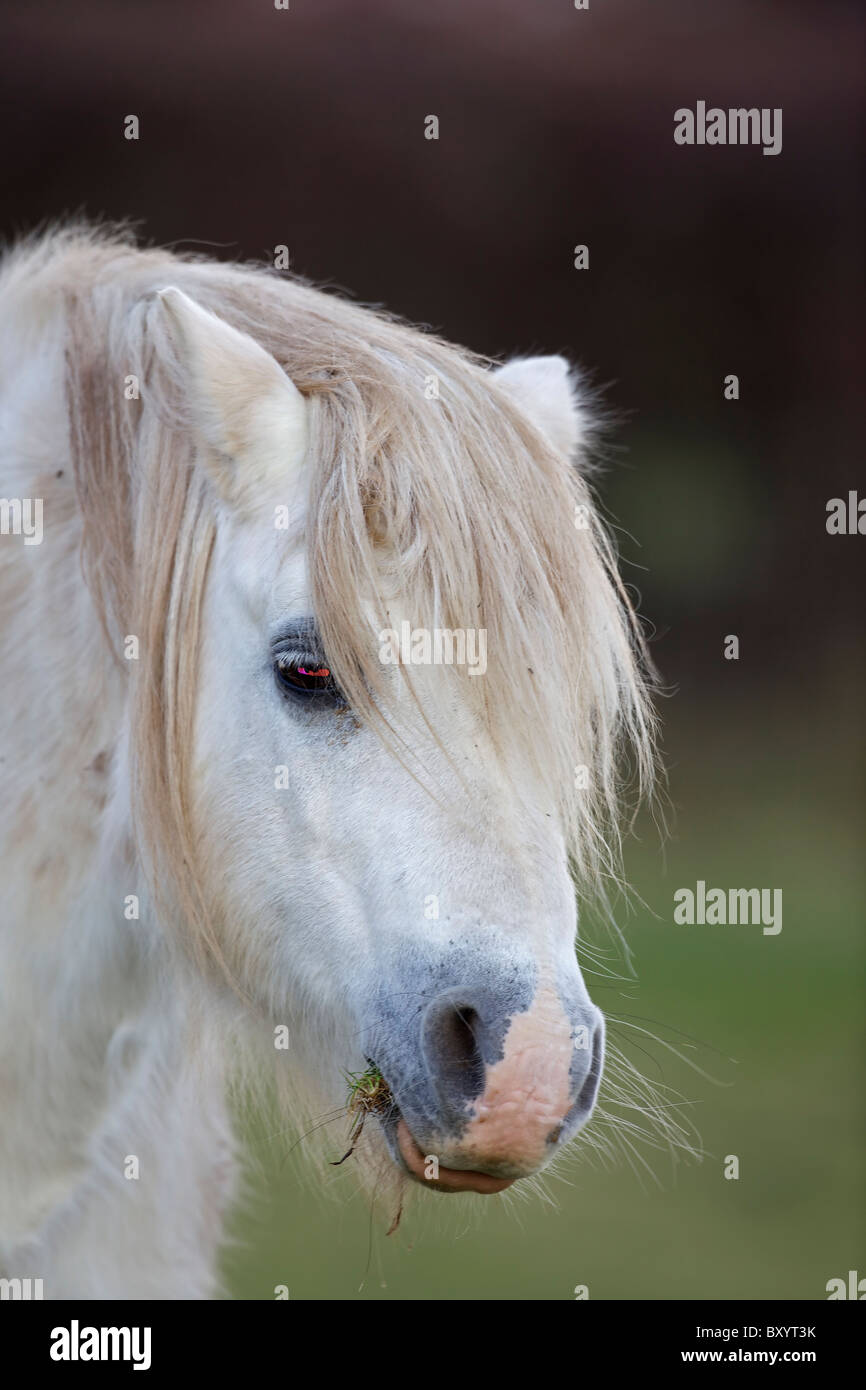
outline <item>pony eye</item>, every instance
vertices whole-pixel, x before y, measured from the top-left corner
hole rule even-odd
[[[289,694],[305,699],[316,696],[325,696],[333,703],[341,703],[341,697],[328,666],[318,657],[307,651],[292,648],[280,651],[275,655],[274,670],[278,686]]]

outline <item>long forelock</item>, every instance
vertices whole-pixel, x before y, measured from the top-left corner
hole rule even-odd
[[[314,403],[314,471],[307,543],[313,604],[328,656],[355,711],[399,747],[401,726],[372,644],[359,596],[374,593],[378,627],[390,629],[389,597],[396,590],[414,628],[487,631],[488,673],[474,678],[466,667],[443,667],[441,711],[430,702],[420,712],[447,748],[447,718],[455,694],[484,726],[496,755],[517,782],[526,771],[560,809],[573,865],[584,888],[597,890],[617,875],[623,765],[629,761],[645,790],[652,779],[652,728],[640,629],[616,569],[615,556],[581,473],[551,450],[478,360],[401,325],[400,352],[381,356],[369,336],[361,371],[352,370]],[[439,397],[427,398],[423,385],[435,377]]]

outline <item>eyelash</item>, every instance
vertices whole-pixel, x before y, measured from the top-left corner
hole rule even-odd
[[[326,701],[333,706],[345,703],[326,663],[308,648],[294,645],[277,650],[274,655],[274,675],[279,689],[288,696],[302,702]]]

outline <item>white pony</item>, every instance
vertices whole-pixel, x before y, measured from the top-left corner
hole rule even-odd
[[[293,1120],[346,1104],[346,1072],[375,1074],[380,1098],[353,1160],[399,1206],[404,1188],[492,1193],[540,1170],[590,1118],[601,1077],[605,1027],[577,968],[575,886],[588,893],[616,868],[617,765],[623,740],[650,765],[650,714],[635,659],[637,631],[579,469],[588,424],[562,358],[519,359],[498,369],[409,326],[268,271],[137,249],[124,234],[76,228],[39,237],[10,252],[0,268],[0,533],[3,797],[0,806],[0,1275],[43,1279],[45,1297],[207,1298],[216,1293],[215,1261],[237,1167],[225,1096],[230,1075],[276,1079]],[[484,633],[485,671],[458,656]],[[411,632],[396,658],[386,635]]]

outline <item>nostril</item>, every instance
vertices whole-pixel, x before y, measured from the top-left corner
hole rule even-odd
[[[465,1112],[466,1103],[475,1099],[482,1092],[484,1081],[484,1063],[477,1043],[481,1021],[476,1009],[464,1002],[434,1001],[426,1013],[424,1032],[425,1052],[435,1085],[447,1107],[459,1115]]]
[[[583,1073],[583,1079],[575,1102],[569,1111],[564,1121],[563,1130],[568,1129],[576,1123],[583,1124],[588,1119],[594,1107],[598,1092],[602,1073],[604,1054],[604,1025],[600,1020],[593,1033],[589,1064]]]
[[[589,1108],[593,1105],[600,1081],[603,1059],[603,1029],[599,1026],[595,1031],[592,1045],[590,1067],[588,1074],[580,1093],[579,1102]]]

